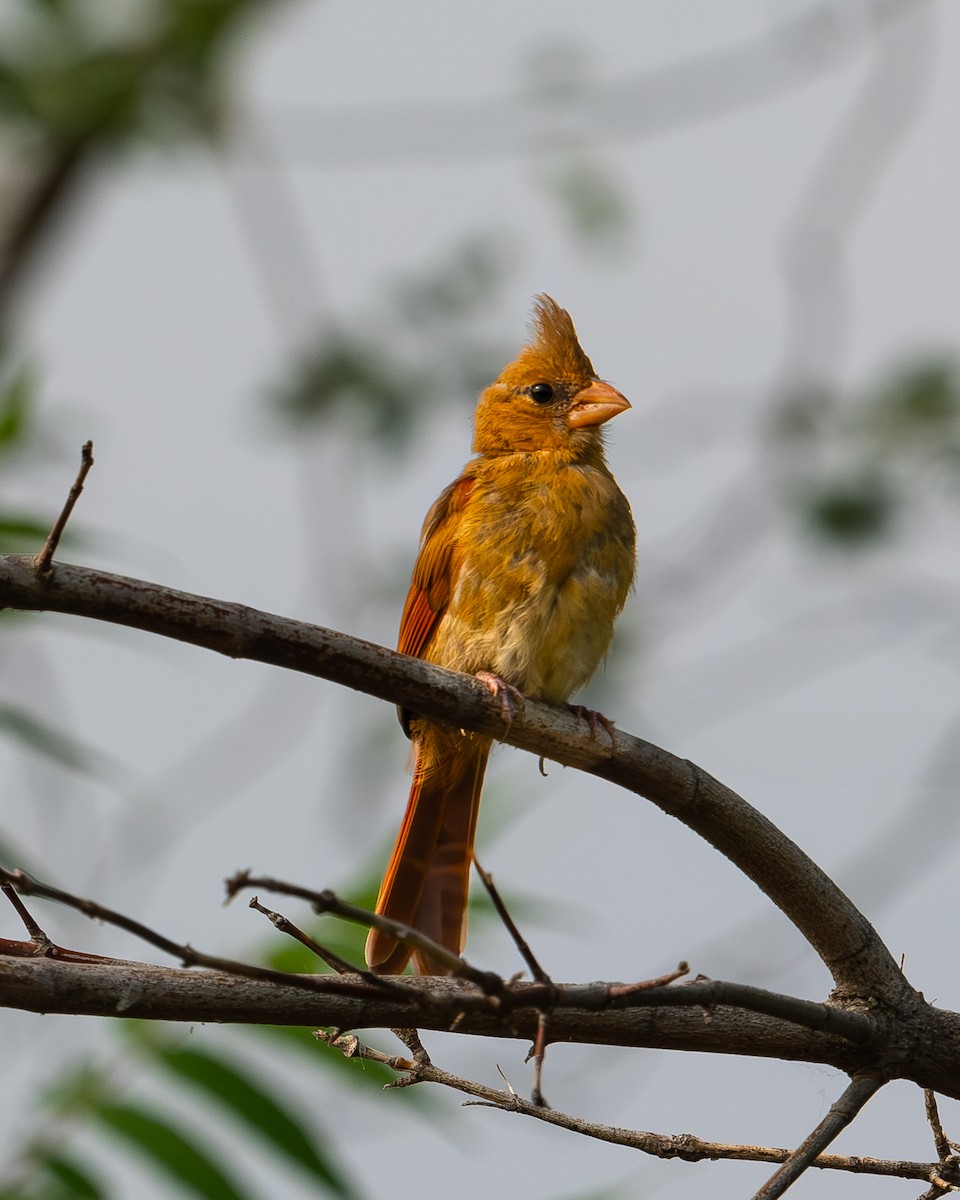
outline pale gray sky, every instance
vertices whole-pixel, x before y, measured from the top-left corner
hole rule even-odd
[[[75,560],[331,625],[391,645],[424,512],[469,454],[469,405],[460,397],[419,426],[417,455],[387,457],[359,423],[344,420],[294,444],[262,400],[291,348],[314,328],[386,321],[399,280],[423,276],[478,234],[503,241],[503,283],[478,322],[495,371],[522,341],[532,294],[545,290],[570,309],[592,360],[635,404],[609,431],[610,462],[633,504],[640,537],[640,572],[604,684],[590,692],[620,725],[701,763],[781,825],[865,908],[917,987],[946,1007],[960,1007],[960,973],[943,949],[958,892],[951,728],[957,719],[957,509],[931,498],[910,511],[894,544],[850,561],[799,536],[764,429],[784,377],[844,385],[855,396],[901,357],[958,349],[960,10],[949,2],[915,4],[875,36],[871,22],[891,4],[707,3],[345,4],[295,6],[249,41],[238,67],[245,109],[221,158],[140,151],[100,173],[32,289],[21,325],[42,369],[45,421],[62,454],[59,466],[10,482],[10,495],[53,509],[69,483],[81,441],[93,437],[97,460],[76,518],[92,539]],[[243,952],[269,935],[243,906],[220,909],[220,880],[243,865],[318,886],[344,884],[392,837],[406,796],[405,743],[389,709],[355,693],[138,636],[47,617],[9,651],[2,686],[120,761],[115,786],[82,781],[2,750],[8,822],[54,880],[217,953]],[[696,971],[822,999],[830,986],[825,970],[752,885],[684,828],[602,783],[502,749],[488,775],[487,816],[523,800],[524,815],[483,845],[483,861],[506,891],[557,902],[560,919],[526,929],[546,968],[561,980],[655,976],[685,957]],[[301,1108],[340,1130],[342,1157],[371,1197],[578,1197],[620,1184],[632,1195],[748,1196],[769,1173],[759,1166],[661,1163],[437,1096],[447,1119],[422,1124],[395,1099],[280,1073]],[[612,1124],[740,1142],[799,1143],[843,1089],[844,1077],[817,1067],[554,1047],[544,1085],[554,1106]],[[882,1092],[838,1149],[917,1159],[932,1154],[918,1093],[904,1084]],[[582,161],[619,194],[629,220],[609,245],[578,245],[546,182]],[[105,1040],[91,1023],[4,1014],[20,1097],[87,1039]],[[428,1038],[438,1063],[497,1085],[497,1063],[519,1091],[529,1088],[524,1045]],[[114,932],[45,912],[50,933],[95,951],[141,953]],[[904,1182],[816,1177],[806,1194],[844,1199],[912,1195]],[[473,959],[508,973],[518,968],[505,934],[490,929],[468,943]],[[574,88],[560,108],[528,99],[551,53]],[[821,21],[773,37],[779,23],[816,9]],[[755,44],[734,71],[713,54]],[[948,1135],[957,1136],[960,1108],[943,1104]],[[671,69],[704,55],[686,78]]]

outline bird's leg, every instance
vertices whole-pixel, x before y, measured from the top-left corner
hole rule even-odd
[[[592,740],[596,741],[598,728],[602,726],[609,737],[612,746],[616,745],[615,724],[602,714],[585,706],[572,704],[567,706],[574,716],[586,720],[589,726]]]
[[[509,732],[514,716],[514,704],[522,709],[524,702],[524,697],[518,689],[498,676],[489,672],[482,671],[476,673],[476,678],[483,682],[497,699],[500,711],[500,715],[505,727],[505,732]]]

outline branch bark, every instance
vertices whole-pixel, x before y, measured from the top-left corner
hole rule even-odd
[[[129,963],[78,964],[49,960],[0,957],[0,1004],[36,1012],[176,1021],[335,1027],[341,1029],[416,1027],[500,1038],[533,1039],[537,1031],[538,984],[515,984],[519,1007],[508,1009],[493,1003],[477,988],[452,979],[404,976],[400,981],[417,1006],[398,996],[358,997],[356,976],[304,976],[306,987],[245,978],[223,972]],[[827,1063],[849,1073],[860,1069],[873,1053],[834,1035],[803,1029],[785,1020],[722,1005],[710,1008],[636,1007],[603,1011],[573,1003],[577,985],[571,986],[569,1002],[563,1003],[563,985],[559,985],[560,1000],[550,1013],[551,1041],[698,1051]],[[530,1007],[523,1007],[524,993],[530,993]]]
[[[204,647],[234,658],[246,658],[332,680],[444,722],[484,733],[512,745],[613,782],[649,800],[702,836],[752,879],[780,907],[817,952],[833,976],[839,999],[865,998],[898,1008],[912,990],[867,919],[821,869],[763,815],[701,768],[639,738],[617,731],[615,742],[591,734],[586,721],[563,709],[528,700],[505,731],[497,703],[483,683],[348,635],[229,602],[177,591],[144,581],[56,563],[48,575],[39,575],[31,557],[0,556],[0,606],[32,611],[55,611],[121,624]]]
[[[569,711],[528,700],[505,732],[497,703],[482,683],[343,634],[228,602],[176,591],[143,581],[58,563],[41,575],[32,558],[0,557],[0,605],[21,610],[54,611],[103,620],[174,638],[236,658],[246,658],[330,679],[440,720],[497,737],[520,748],[604,778],[645,797],[704,837],[745,873],[786,913],[831,970],[836,986],[831,1002],[843,1010],[870,1014],[879,1033],[868,1045],[816,1031],[771,1016],[721,1004],[688,1009],[661,1006],[601,1012],[558,1007],[550,1017],[551,1038],[825,1061],[853,1074],[908,1079],[960,1099],[960,1015],[934,1009],[911,987],[865,916],[793,842],[735,793],[695,765],[641,739],[617,731],[615,739],[592,736],[586,721]],[[227,1020],[367,1027],[410,1023],[411,1009],[395,999],[347,998],[332,989],[321,996],[229,976],[144,967],[116,975],[117,968],[0,958],[0,1000],[32,1010],[163,1017],[174,1020]],[[409,984],[429,992],[417,1007],[417,1025],[497,1036],[535,1036],[536,1010],[493,1013],[485,1006],[473,1007],[465,984],[424,980]]]

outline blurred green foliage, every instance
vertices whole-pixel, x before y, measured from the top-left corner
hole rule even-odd
[[[0,51],[0,112],[9,130],[45,144],[72,144],[150,138],[215,133],[224,113],[225,67],[239,23],[251,12],[266,6],[265,0],[156,0],[132,6],[118,4],[115,11],[73,0],[19,0],[7,15]]]
[[[24,749],[32,751],[73,772],[103,778],[118,772],[118,766],[105,755],[61,730],[45,719],[30,713],[24,707],[0,702],[0,736],[8,738]]]
[[[167,0],[101,9],[77,0],[21,0],[5,15],[0,50],[0,149],[13,185],[5,193],[6,214],[0,235],[0,346],[10,338],[3,331],[17,285],[88,163],[104,153],[145,139],[166,148],[185,137],[216,138],[229,115],[229,71],[236,34],[247,15],[268,6],[261,0]],[[110,1153],[124,1145],[137,1163],[151,1168],[184,1194],[222,1199],[249,1195],[232,1170],[174,1108],[155,1098],[133,1100],[105,1062],[64,1069],[37,1113],[37,1133],[23,1145],[0,1186],[2,1200],[108,1200],[117,1190],[68,1149],[71,1130],[83,1128],[100,1136]],[[239,1052],[189,1049],[141,1030],[135,1053],[150,1063],[158,1080],[165,1075],[203,1097],[210,1121],[254,1133],[268,1158],[310,1180],[316,1194],[351,1198],[356,1193],[319,1130],[294,1114],[261,1072],[245,1065]],[[0,370],[0,462],[19,465],[50,451],[34,434],[39,380],[35,367],[21,365],[9,343]],[[0,731],[25,749],[43,754],[69,770],[100,773],[103,757],[14,704],[0,708]],[[0,501],[0,552],[37,551],[54,516],[23,512]],[[376,371],[365,371],[360,351],[351,359],[341,348],[323,380],[326,389],[344,389],[354,371],[361,389],[371,391]],[[324,1066],[334,1062],[311,1041],[298,1045],[302,1059]],[[397,398],[384,391],[385,412]]]
[[[849,397],[816,389],[794,395],[779,409],[773,429],[776,448],[786,458],[788,475],[794,482],[788,498],[807,530],[823,542],[841,549],[861,549],[889,540],[910,507],[935,490],[960,497],[960,363],[953,357],[935,353],[916,360],[894,364],[860,395]]]
[[[186,1047],[187,1036],[143,1022],[126,1022],[120,1027],[130,1054],[151,1068],[146,1077],[148,1088],[142,1093],[119,1078],[124,1073],[94,1062],[68,1068],[43,1096],[38,1131],[22,1149],[17,1163],[0,1189],[0,1200],[110,1199],[121,1193],[95,1169],[65,1149],[71,1130],[84,1129],[111,1149],[124,1148],[133,1162],[170,1182],[183,1194],[215,1200],[244,1200],[251,1195],[234,1163],[223,1162],[223,1154],[190,1115],[185,1093],[194,1092],[205,1120],[243,1137],[251,1136],[263,1155],[282,1170],[297,1175],[314,1195],[352,1200],[357,1195],[330,1140],[322,1135],[313,1116],[304,1119],[287,1100],[283,1089],[258,1066],[252,1066],[236,1048]],[[301,1048],[322,1068],[332,1061],[310,1038]],[[162,1083],[165,1077],[174,1086],[173,1098],[150,1083]]]
[[[21,461],[33,453],[35,437],[35,415],[37,400],[37,382],[36,373],[32,365],[14,364],[12,354],[8,362],[0,361],[0,471],[6,465]],[[48,519],[7,504],[0,497],[0,553],[19,553],[40,550],[54,517]]]
[[[281,419],[298,431],[307,427],[344,421],[361,437],[399,454],[409,449],[418,423],[439,405],[461,404],[465,413],[471,411],[478,390],[490,380],[511,354],[511,348],[493,348],[476,331],[497,300],[507,271],[501,247],[491,239],[473,238],[456,246],[440,263],[414,277],[402,278],[386,289],[386,302],[381,311],[358,318],[353,329],[321,329],[311,336],[309,344],[286,371],[286,379],[271,390],[270,399]]]

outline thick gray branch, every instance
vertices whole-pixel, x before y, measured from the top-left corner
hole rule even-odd
[[[476,988],[461,981],[412,977],[403,979],[404,990],[419,998],[416,1009],[397,996],[358,996],[355,977],[309,977],[322,992],[211,971],[128,963],[78,964],[63,961],[0,956],[0,1004],[29,1011],[190,1022],[218,1022],[316,1026],[352,1029],[415,1026],[444,1031],[454,1027],[462,1034],[534,1040],[537,1030],[536,1009],[500,1009]],[[953,1098],[960,1098],[960,1017],[925,1006],[891,1033],[890,1043],[865,1047],[767,1015],[724,1005],[684,1008],[658,1006],[600,1010],[561,1003],[550,1012],[550,1041],[696,1051],[826,1063],[853,1075],[868,1073],[909,1079]],[[538,996],[537,983],[517,987]],[[569,985],[572,999],[583,985]]]

